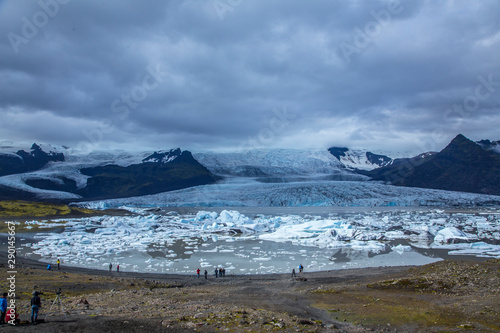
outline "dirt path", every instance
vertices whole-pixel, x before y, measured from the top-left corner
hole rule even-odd
[[[154,332],[228,331],[239,332],[369,332],[456,332],[471,331],[496,332],[500,330],[500,283],[499,278],[500,260],[485,263],[471,262],[444,262],[418,267],[382,267],[305,273],[298,278],[293,278],[288,274],[250,275],[229,275],[224,278],[210,276],[208,280],[194,276],[150,273],[116,272],[69,267],[47,271],[44,263],[18,257],[16,280],[17,305],[23,322],[28,319],[30,297],[33,289],[42,290],[43,319],[56,296],[54,291],[61,286],[63,292],[62,303],[69,319],[56,309],[47,318],[49,322],[34,326],[23,324],[25,332],[114,332],[118,331],[137,332],[149,331]],[[0,262],[3,266],[0,287],[6,289],[6,254],[0,252]],[[3,327],[5,331],[17,330],[19,327]]]
[[[242,308],[247,312],[263,310],[277,314],[269,318],[285,315],[290,318],[294,317],[313,322],[316,330],[325,329],[324,325],[342,327],[348,325],[332,319],[328,312],[311,306],[311,300],[304,296],[304,289],[316,288],[326,283],[335,283],[340,281],[368,279],[406,270],[402,267],[379,268],[323,272],[305,273],[298,279],[292,279],[289,274],[249,275],[229,275],[224,278],[217,278],[210,276],[208,280],[186,275],[125,272],[114,272],[72,267],[64,267],[60,270],[47,271],[44,263],[22,257],[17,259],[18,275],[18,288],[26,303],[30,292],[35,286],[46,291],[49,303],[56,296],[49,293],[62,285],[64,295],[70,296],[69,304],[80,297],[91,299],[104,291],[114,290],[124,292],[118,297],[127,298],[127,294],[135,295],[146,289],[151,295],[141,294],[142,298],[155,297],[154,292],[161,290],[164,297],[175,296],[182,298],[181,303],[193,303],[195,307],[206,306],[210,313],[229,311],[237,311]],[[71,311],[71,322],[77,321],[87,327],[90,311],[84,311],[75,316],[78,311]],[[36,332],[46,328],[48,332],[56,321],[36,326]],[[6,262],[6,254],[0,252],[0,262]],[[89,303],[96,306],[100,301],[96,298]],[[161,310],[154,314],[161,317]],[[57,316],[57,321],[61,320],[63,316]],[[68,304],[67,308],[72,309],[72,305]],[[110,318],[101,318],[106,322]],[[176,314],[182,315],[172,308]],[[98,320],[93,317],[91,321]],[[174,290],[182,295],[177,295]],[[59,325],[65,325],[63,321]],[[318,326],[316,322],[323,324]],[[133,316],[134,320],[139,318]]]

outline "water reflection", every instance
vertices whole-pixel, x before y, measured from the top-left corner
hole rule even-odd
[[[495,237],[497,219],[465,214],[448,214],[443,211],[436,211],[408,209],[386,209],[322,207],[238,208],[243,214],[255,220],[240,222],[234,226],[244,228],[255,223],[268,226],[263,232],[260,228],[247,229],[246,234],[235,234],[232,230],[231,221],[210,219],[204,220],[196,219],[197,208],[182,209],[184,215],[155,210],[156,215],[121,218],[111,217],[91,220],[75,221],[60,234],[35,235],[45,239],[38,244],[23,242],[18,251],[37,259],[53,262],[57,256],[63,256],[65,264],[104,269],[110,262],[119,263],[122,270],[193,274],[197,268],[211,271],[216,267],[225,267],[229,274],[253,274],[287,272],[301,263],[306,267],[306,271],[330,270],[343,268],[425,264],[448,257],[448,250],[428,249],[437,231],[450,225],[464,228],[468,232],[481,233],[481,237]],[[281,215],[291,217],[290,213],[302,216],[281,219],[273,217]],[[215,211],[223,209],[209,209]]]

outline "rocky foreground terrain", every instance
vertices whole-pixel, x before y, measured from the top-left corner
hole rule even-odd
[[[16,302],[20,315],[20,324],[25,332],[187,332],[214,332],[218,331],[239,332],[494,332],[500,331],[500,259],[484,262],[446,261],[419,267],[389,267],[305,273],[294,279],[288,274],[227,276],[223,279],[209,276],[208,280],[191,276],[98,271],[62,266],[60,270],[46,270],[45,264],[18,257],[16,279]],[[29,324],[29,300],[34,289],[42,292],[42,308],[39,318],[42,322],[35,326]],[[1,290],[7,290],[6,253],[1,253]],[[61,288],[61,304],[54,302],[57,288]],[[3,326],[3,332],[18,331],[19,327]]]

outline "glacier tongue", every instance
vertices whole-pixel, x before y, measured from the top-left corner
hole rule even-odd
[[[180,190],[139,197],[134,197],[91,202],[84,202],[77,204],[90,208],[97,209],[124,206],[149,207],[178,207],[182,206],[195,207],[265,207],[288,206],[361,206],[365,207],[384,206],[422,206],[475,207],[486,206],[500,203],[500,197],[488,195],[438,190],[391,186],[376,182],[356,181],[335,181],[319,180],[295,181],[284,183],[263,183],[254,178],[244,177],[231,177],[220,183],[193,187]]]

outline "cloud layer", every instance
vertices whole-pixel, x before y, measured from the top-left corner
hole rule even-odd
[[[367,148],[376,151],[403,151],[413,154],[430,150],[440,150],[459,132],[473,139],[498,139],[500,95],[500,2],[437,1],[337,1],[263,0],[107,1],[41,0],[37,2],[0,1],[0,116],[0,140],[49,143],[94,149],[117,147],[152,149],[179,147],[194,150],[210,150],[277,147],[296,148],[343,146]]]

